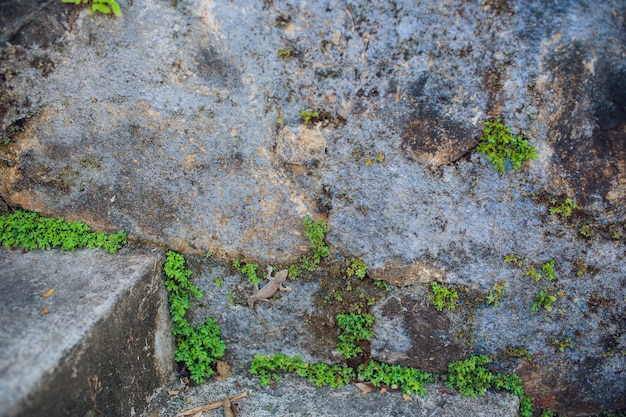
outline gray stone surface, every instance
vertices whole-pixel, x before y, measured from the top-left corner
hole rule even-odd
[[[170,417],[195,407],[222,400],[226,396],[232,397],[246,391],[247,397],[237,402],[242,416],[257,417],[274,416],[297,417],[326,417],[349,416],[392,417],[516,417],[518,413],[518,398],[511,395],[491,392],[477,399],[461,397],[452,393],[443,385],[431,385],[427,387],[426,395],[422,397],[414,395],[410,400],[404,399],[400,393],[389,391],[382,394],[378,391],[363,395],[354,384],[341,388],[317,388],[296,376],[287,375],[278,382],[275,388],[260,387],[257,380],[252,379],[248,376],[237,374],[225,381],[211,382],[184,392],[184,386],[173,384],[169,389],[181,391],[168,399],[164,396],[156,403],[151,417]],[[221,408],[202,414],[208,417],[220,417],[224,415]]]
[[[180,1],[122,0],[123,17],[91,17],[69,4],[70,12],[28,6],[14,22],[32,21],[32,12],[57,18],[34,37],[12,25],[0,53],[0,128],[0,193],[6,204],[78,220],[107,231],[127,230],[133,239],[190,253],[212,252],[226,263],[234,258],[287,265],[308,250],[300,219],[306,215],[327,219],[334,231],[327,237],[337,255],[360,256],[372,267],[371,276],[408,286],[397,295],[401,303],[382,299],[374,310],[380,322],[372,348],[377,354],[400,361],[415,361],[416,345],[437,352],[437,345],[419,345],[419,331],[449,343],[437,366],[462,353],[487,353],[505,370],[519,372],[534,402],[573,415],[626,407],[624,317],[626,171],[624,74],[626,69],[626,4],[622,1],[496,1],[468,2],[362,1],[316,2],[197,0]],[[514,133],[524,133],[540,156],[517,171],[498,174],[474,149],[484,121],[501,117]],[[447,281],[462,290],[462,306],[453,313],[434,314],[423,307],[429,280]],[[571,197],[584,209],[567,219],[549,215],[550,200]],[[558,280],[535,282],[524,273],[555,258]],[[501,280],[508,284],[501,306],[486,307],[480,297]],[[541,289],[558,296],[552,312],[530,312],[535,296]],[[299,113],[304,109],[320,110],[320,119],[305,127]],[[396,307],[406,303],[430,318],[426,323]],[[522,268],[502,263],[509,252],[523,258]],[[525,348],[532,360],[510,357],[507,352]],[[338,273],[318,276],[321,287],[332,284]],[[561,352],[554,343],[569,338],[574,346]],[[592,228],[592,238],[579,234],[583,226]],[[290,49],[289,57],[278,57],[278,51]]]
[[[168,378],[173,369],[172,356],[171,326],[160,271],[161,255],[157,252],[126,250],[114,255],[99,250],[83,250],[74,252],[38,251],[23,253],[19,250],[0,249],[0,412],[3,417],[32,416],[82,416],[99,410],[109,416],[126,416],[142,413],[149,400]],[[53,293],[46,298],[41,295],[52,289]]]

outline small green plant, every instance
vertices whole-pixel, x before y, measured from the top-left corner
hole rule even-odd
[[[215,281],[215,285],[219,287],[221,287],[223,284],[223,280],[221,279],[216,279]]]
[[[304,110],[300,110],[300,116],[302,117],[304,126],[310,124],[308,123],[315,122],[318,118],[319,120],[319,112],[308,109]]]
[[[370,339],[373,335],[371,328],[374,322],[374,317],[370,314],[345,313],[347,314],[336,314],[337,325],[342,331],[339,336],[339,341],[336,348],[341,352],[343,357],[347,359],[355,357],[363,350],[354,343]]]
[[[529,144],[528,140],[524,139],[520,136],[515,136],[510,133],[510,128],[502,123],[500,119],[493,122],[486,122],[484,130],[480,138],[480,142],[476,148],[477,151],[483,153],[493,165],[497,172],[505,172],[507,168],[507,161],[514,169],[518,169],[524,161],[531,159],[537,159],[538,155],[536,149]]]
[[[461,395],[475,398],[484,394],[486,390],[491,388],[507,390],[513,394],[520,396],[524,394],[521,380],[518,375],[514,374],[507,375],[494,373],[486,369],[484,366],[492,361],[487,355],[476,355],[466,359],[452,362],[448,366],[448,371],[446,385],[455,390]]]
[[[6,247],[17,247],[30,250],[37,249],[49,249],[59,247],[63,250],[73,250],[79,248],[101,248],[111,253],[115,252],[127,243],[125,231],[121,230],[113,234],[104,234],[98,231],[92,232],[88,226],[81,222],[66,222],[63,218],[57,219],[44,217],[34,212],[19,210],[0,216],[0,244]]]
[[[554,259],[550,259],[542,265],[542,269],[545,274],[546,274],[546,278],[551,281],[557,278],[554,269],[555,265],[555,261]]]
[[[594,232],[590,226],[588,225],[584,225],[580,228],[579,233],[586,238],[590,238],[593,237],[594,233]]]
[[[325,242],[325,237],[332,229],[326,225],[325,221],[313,221],[308,216],[303,219],[303,223],[305,228],[305,235],[309,239],[312,252],[312,259],[307,257],[302,258],[301,263],[302,268],[310,271],[314,271],[321,260],[321,259],[330,255],[330,247]]]
[[[282,58],[286,58],[291,56],[293,51],[291,49],[287,48],[283,49],[281,49],[277,51],[277,55]]]
[[[487,355],[476,355],[464,360],[452,362],[448,365],[448,371],[446,385],[455,390],[461,395],[474,398],[484,394],[487,389],[493,388],[499,390],[505,390],[519,397],[520,401],[519,417],[531,417],[533,414],[533,408],[529,397],[525,396],[521,378],[516,374],[502,374],[490,372],[484,366],[492,361]]]
[[[433,281],[431,284],[432,293],[430,294],[430,298],[431,302],[435,307],[438,311],[442,311],[444,307],[452,311],[455,309],[458,298],[458,294],[456,290],[450,289]]]
[[[527,361],[531,361],[532,357],[525,348],[510,348],[505,351],[508,356],[513,357],[522,358]]]
[[[485,355],[478,356],[473,356],[465,360],[457,361],[453,362],[448,365],[448,378],[446,385],[455,390],[461,395],[475,398],[484,394],[486,390],[492,387],[495,379],[495,375],[487,370],[484,365],[492,361]]]
[[[531,401],[529,397],[525,395],[520,395],[519,398],[520,404],[518,413],[519,417],[532,417],[533,413],[533,407]]]
[[[333,387],[339,387],[347,384],[356,377],[353,369],[342,365],[330,365],[323,363],[317,363],[311,364],[304,362],[299,356],[291,357],[280,353],[269,356],[255,355],[251,364],[249,373],[258,377],[261,386],[268,386],[271,380],[278,381],[281,377],[276,373],[279,371],[293,373],[306,378],[315,385],[319,387],[326,385]]]
[[[374,284],[375,286],[388,292],[392,290],[392,288],[390,284],[388,282],[380,280],[374,280]]]
[[[494,285],[492,290],[486,297],[486,301],[488,305],[492,305],[496,307],[499,306],[501,299],[505,293],[506,282],[499,282]]]
[[[571,338],[567,337],[567,338],[559,340],[557,339],[548,339],[548,343],[553,346],[557,348],[560,352],[564,352],[566,348],[574,348],[574,344],[572,343]]]
[[[385,159],[385,155],[382,153],[378,154],[375,158],[373,157],[366,157],[365,160],[365,165],[369,167],[370,166],[375,163],[382,163]]]
[[[573,211],[577,208],[577,204],[572,200],[570,198],[566,198],[560,205],[556,205],[557,201],[554,199],[550,200],[550,203],[554,205],[549,210],[551,215],[561,215],[564,219],[572,215]]]
[[[526,271],[526,276],[530,276],[534,278],[536,281],[540,281],[542,277],[542,275],[533,268],[530,269]]]
[[[290,280],[294,280],[298,278],[301,275],[302,271],[301,267],[297,264],[293,264],[288,267],[288,277]]]
[[[241,273],[245,275],[250,283],[254,285],[258,285],[260,283],[260,279],[257,275],[258,264],[252,263],[246,263],[242,264],[237,258],[232,263],[233,267]]]
[[[89,16],[93,16],[97,12],[105,14],[110,14],[112,11],[117,17],[121,16],[121,8],[116,0],[91,0],[91,5],[90,9]],[[62,0],[63,3],[72,3],[78,5],[82,3],[87,4],[90,0]]]
[[[362,279],[365,277],[368,267],[368,265],[362,261],[362,258],[355,258],[347,261],[347,266],[346,273],[348,277],[356,276],[357,278]]]
[[[538,311],[542,309],[547,310],[545,311],[552,312],[552,304],[556,301],[556,297],[546,294],[543,290],[536,295],[535,300],[531,308],[531,311]]]
[[[185,317],[187,311],[190,306],[190,297],[201,298],[203,293],[191,282],[191,271],[185,268],[185,261],[183,255],[169,250],[164,267],[164,272],[166,276],[165,285],[168,292],[168,297],[172,319],[174,325],[173,332],[177,340],[177,348],[175,354],[175,360],[184,363],[190,373],[190,378],[197,383],[201,383],[214,373],[213,366],[216,362],[216,358],[224,356],[225,346],[221,338],[221,334],[218,324],[211,318],[207,318],[204,323],[194,328]]]
[[[521,267],[523,262],[522,258],[520,256],[513,254],[506,254],[505,257],[504,262],[507,263],[512,263],[519,267]]]
[[[416,393],[421,396],[425,395],[425,383],[434,383],[434,375],[431,373],[423,372],[417,369],[405,366],[388,364],[371,360],[366,364],[361,364],[358,368],[358,375],[360,380],[371,382],[374,386],[379,387],[383,384],[392,387],[399,387],[405,395],[409,395]]]
[[[555,417],[555,415],[553,411],[549,409],[544,409],[542,412],[541,417]]]

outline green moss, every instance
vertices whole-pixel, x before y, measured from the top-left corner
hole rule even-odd
[[[502,123],[500,119],[495,121],[485,123],[485,128],[480,138],[480,142],[476,148],[477,151],[483,153],[493,165],[497,172],[506,172],[508,162],[514,169],[518,169],[524,161],[531,159],[537,159],[538,155],[536,149],[530,145],[528,141],[520,136],[515,136],[510,133],[510,128]]]
[[[532,357],[525,348],[510,348],[505,351],[505,352],[508,356],[512,357],[521,358],[525,359],[527,361],[531,361]]]
[[[323,363],[316,363],[312,364],[304,362],[299,356],[291,357],[280,353],[269,356],[256,355],[251,363],[249,373],[258,377],[261,386],[268,386],[271,380],[277,381],[281,379],[277,371],[295,373],[302,377],[306,378],[316,386],[320,387],[327,385],[333,387],[339,387],[347,384],[356,377],[353,369],[342,365],[330,365]]]
[[[249,282],[254,285],[258,285],[260,283],[260,279],[257,275],[258,264],[254,263],[242,263],[236,258],[232,263],[233,267],[238,271],[246,276]]]
[[[546,278],[551,281],[557,278],[554,270],[555,263],[555,259],[550,259],[542,265],[542,269],[545,274],[546,274]]]
[[[166,276],[165,285],[168,292],[168,298],[172,319],[174,326],[173,333],[176,337],[177,347],[175,354],[175,360],[184,363],[190,373],[190,378],[197,383],[201,383],[214,373],[213,367],[219,357],[223,356],[226,347],[221,338],[221,334],[218,324],[211,318],[207,318],[204,324],[194,327],[186,319],[186,313],[190,306],[190,297],[201,298],[203,293],[191,282],[191,271],[185,268],[185,261],[183,255],[170,251],[167,255],[164,270]]]
[[[580,228],[579,232],[581,235],[587,238],[590,238],[594,236],[594,232],[590,226],[588,225],[584,225]]]
[[[354,276],[362,280],[365,276],[368,268],[368,265],[362,261],[362,258],[353,258],[346,262],[347,267],[346,269],[346,273],[349,278]]]
[[[326,257],[330,255],[330,247],[325,242],[325,237],[332,229],[326,225],[325,221],[313,221],[307,215],[303,220],[305,231],[305,236],[309,239],[312,252],[312,258],[304,257],[301,262],[301,266],[305,269],[312,271],[316,269],[322,258]]]
[[[523,262],[522,258],[520,256],[513,254],[506,254],[505,257],[504,262],[507,263],[512,263],[519,267],[521,267]]]
[[[370,339],[373,335],[371,329],[374,322],[374,317],[370,314],[346,313],[348,314],[337,314],[336,318],[337,324],[341,331],[337,345],[337,350],[339,350],[344,358],[349,359],[355,357],[363,351],[355,342],[364,341]]]
[[[531,311],[539,311],[543,309],[549,312],[553,311],[552,310],[552,302],[553,304],[557,297],[546,294],[543,290],[536,295],[534,303],[531,307]]]
[[[424,372],[414,368],[398,365],[392,365],[371,360],[366,364],[361,364],[358,368],[358,375],[360,380],[370,382],[375,386],[379,388],[382,384],[392,387],[397,387],[401,389],[404,394],[409,395],[416,393],[421,396],[425,395],[425,384],[434,382],[434,376],[432,373]]]
[[[374,280],[374,285],[379,288],[382,289],[383,289],[387,292],[391,291],[392,289],[391,285],[388,282],[380,280]]]
[[[315,111],[308,109],[300,111],[300,115],[303,121],[303,124],[306,125],[316,122],[319,118],[321,114],[317,111]]]
[[[526,271],[526,276],[530,276],[532,277],[537,281],[541,280],[542,276],[541,274],[537,272],[534,268],[532,268]]]
[[[37,249],[49,249],[59,247],[63,250],[72,250],[80,248],[101,248],[113,253],[127,243],[126,233],[122,230],[113,234],[104,234],[98,231],[92,232],[88,226],[81,222],[66,222],[63,218],[57,219],[43,217],[36,213],[22,210],[18,210],[13,213],[0,216],[0,244],[6,247],[17,247],[30,250]]]
[[[438,311],[442,311],[444,307],[452,311],[455,309],[458,298],[458,294],[456,290],[448,288],[434,281],[431,284],[432,291],[429,297],[433,305]]]
[[[567,197],[560,205],[556,205],[557,201],[554,199],[550,200],[550,203],[554,206],[549,209],[550,215],[560,215],[565,218],[569,217],[577,207],[577,205],[574,201]]]
[[[548,339],[548,343],[553,346],[557,348],[560,352],[564,352],[566,348],[574,348],[574,344],[572,343],[571,338],[567,337],[567,338],[559,340],[560,339]]]
[[[505,294],[506,282],[497,282],[494,286],[491,292],[486,295],[486,301],[488,305],[492,305],[496,307],[500,305],[499,304],[501,299]]]

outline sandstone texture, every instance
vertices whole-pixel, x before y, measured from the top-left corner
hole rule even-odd
[[[535,405],[573,416],[626,407],[626,311],[625,215],[626,193],[626,8],[625,2],[483,0],[479,2],[351,1],[316,2],[197,0],[121,0],[122,17],[90,16],[81,7],[53,2],[33,4],[1,15],[5,29],[0,39],[0,211],[20,207],[89,224],[105,231],[125,229],[136,243],[194,254],[211,253],[226,265],[233,259],[287,265],[309,250],[302,226],[303,216],[326,219],[333,230],[327,237],[337,261],[360,256],[371,267],[367,279],[382,279],[398,286],[371,309],[377,320],[371,355],[391,361],[442,370],[447,362],[475,352],[489,354],[501,370],[520,374]],[[485,121],[500,119],[537,148],[538,159],[500,174],[475,149]],[[462,296],[458,310],[437,312],[427,302],[431,280],[455,286]],[[580,207],[569,218],[550,214],[549,209],[569,197]],[[525,271],[538,270],[554,259],[557,279],[534,281]],[[552,311],[530,311],[540,290],[556,296]],[[498,283],[506,283],[506,293],[498,306],[487,306],[484,296]],[[293,350],[330,359],[331,351],[311,351],[303,340]],[[329,272],[301,285],[328,285],[337,274]],[[311,299],[296,302],[311,314],[324,310]],[[512,253],[521,264],[503,261]],[[307,121],[301,111],[318,115]]]

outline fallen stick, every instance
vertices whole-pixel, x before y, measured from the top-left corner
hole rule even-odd
[[[223,406],[223,401],[211,403],[185,411],[176,415],[176,417],[180,417],[192,415],[198,412],[203,412],[208,411],[219,408]],[[244,392],[231,398],[230,397],[230,402],[234,402],[243,398],[247,396],[247,392]]]

